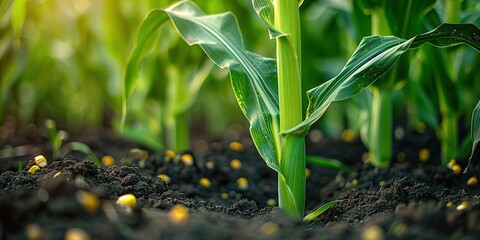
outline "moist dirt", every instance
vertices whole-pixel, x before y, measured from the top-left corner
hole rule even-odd
[[[310,165],[308,169],[306,207],[311,210],[326,202],[339,199],[344,200],[309,223],[288,216],[277,207],[277,177],[274,171],[268,168],[258,154],[248,137],[237,139],[242,148],[231,146],[232,139],[206,140],[194,140],[190,150],[177,153],[155,153],[123,139],[108,131],[98,131],[72,136],[69,141],[79,141],[88,145],[99,157],[110,155],[116,160],[113,166],[97,166],[82,153],[72,152],[58,159],[53,159],[47,139],[40,134],[32,135],[20,133],[0,140],[1,157],[0,162],[0,235],[2,239],[61,239],[73,233],[88,239],[480,239],[480,187],[467,185],[468,178],[479,174],[478,153],[466,173],[455,174],[452,170],[440,164],[439,143],[431,133],[409,132],[401,139],[395,141],[393,165],[389,168],[376,169],[366,162],[366,150],[358,140],[346,142],[338,139],[325,138],[307,141],[307,153],[338,159],[354,168],[352,173]],[[33,158],[38,154],[44,154],[48,160],[48,165],[32,174],[27,171],[34,163]],[[116,203],[118,197],[130,193],[137,197],[137,206],[125,207]],[[179,217],[173,209],[180,205],[186,206],[188,213]],[[426,161],[419,161],[419,152],[428,150],[429,155]],[[459,164],[464,168],[467,162],[458,159]],[[19,172],[19,161],[24,169]]]

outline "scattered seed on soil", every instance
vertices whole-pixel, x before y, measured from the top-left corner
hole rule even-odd
[[[193,156],[190,154],[183,154],[180,159],[182,163],[186,166],[192,166],[194,161],[193,160]]]
[[[429,160],[430,156],[430,151],[428,150],[429,149],[423,148],[419,151],[418,156],[418,157],[420,161],[425,162]]]
[[[100,201],[96,195],[90,192],[85,191],[81,190],[78,190],[75,195],[77,201],[83,206],[86,211],[90,213],[94,213],[98,210],[100,205]]]
[[[27,225],[26,230],[26,234],[28,239],[31,240],[40,240],[44,239],[44,233],[41,227],[37,224],[32,223],[32,224]]]
[[[280,228],[278,224],[276,223],[270,222],[269,222],[262,224],[260,227],[260,233],[263,235],[267,236],[271,236],[275,235],[279,232]]]
[[[452,168],[453,171],[455,175],[459,175],[462,169],[460,165],[459,164],[455,164]]]
[[[113,157],[109,155],[106,155],[102,157],[101,161],[103,166],[111,166],[115,164],[115,161]]]
[[[36,165],[37,165],[41,168],[45,168],[47,166],[47,162],[46,158],[42,155],[39,155],[34,158],[34,161]]]
[[[306,168],[306,170],[305,174],[306,178],[309,178],[311,174],[311,170],[308,168]]]
[[[174,151],[170,150],[166,150],[164,158],[165,162],[169,162],[175,159],[176,155]]]
[[[384,236],[384,235],[383,231],[381,227],[376,225],[373,225],[368,227],[363,231],[361,240],[382,240]]]
[[[232,159],[234,160],[231,160],[230,164],[231,168],[236,170],[240,169],[242,165],[241,161],[237,159]]]
[[[120,196],[117,201],[117,204],[120,205],[125,206],[132,207],[136,206],[137,202],[136,197],[132,194],[126,194],[121,196]]]
[[[455,159],[451,159],[447,165],[450,169],[453,169],[454,166],[458,164],[457,163]]]
[[[470,202],[464,201],[459,205],[457,206],[456,210],[462,210],[466,209],[470,204],[468,203]]]
[[[205,178],[200,178],[199,180],[199,184],[204,187],[206,188],[210,188],[211,187],[211,183],[209,179]]]
[[[236,141],[233,142],[232,141],[229,145],[229,148],[233,151],[239,152],[243,150],[244,146],[240,143]]]
[[[82,229],[78,228],[72,228],[66,231],[64,239],[67,240],[89,240],[91,239],[88,233]]]
[[[238,189],[244,190],[248,189],[248,180],[246,178],[242,177],[238,179],[237,179],[236,183],[238,184],[236,185],[240,188]]]
[[[349,143],[351,143],[355,141],[356,137],[356,135],[354,131],[350,129],[346,129],[342,132],[341,136],[343,141]]]
[[[274,199],[268,199],[266,203],[267,206],[272,207],[276,206],[277,204],[276,200]]]
[[[167,175],[165,174],[159,174],[157,177],[166,183],[167,183],[167,184],[171,182],[171,178]]]
[[[401,162],[405,161],[406,157],[406,156],[405,152],[399,152],[397,155],[397,161]]]
[[[187,209],[183,204],[179,204],[174,206],[169,210],[168,217],[171,222],[175,224],[179,224],[184,222],[188,219],[189,215],[188,207]]]
[[[32,174],[34,174],[38,169],[39,171],[40,167],[36,165],[34,165],[27,171]]]
[[[467,181],[467,185],[470,186],[476,186],[478,184],[478,180],[476,176],[474,176],[470,177]]]

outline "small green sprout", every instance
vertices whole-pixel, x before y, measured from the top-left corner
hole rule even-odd
[[[65,156],[68,152],[73,151],[78,151],[83,153],[87,155],[89,159],[93,161],[95,165],[100,166],[101,163],[94,153],[86,144],[78,142],[71,142],[63,145],[63,142],[68,138],[68,134],[66,131],[60,130],[57,131],[56,122],[50,119],[45,121],[45,126],[47,130],[49,135],[50,145],[52,149],[52,152],[54,159],[58,159],[62,156]]]

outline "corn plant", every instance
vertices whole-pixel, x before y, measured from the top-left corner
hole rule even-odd
[[[456,25],[444,24],[429,32],[417,35],[409,39],[404,39],[392,36],[376,36],[364,38],[351,58],[337,76],[306,92],[309,101],[306,116],[302,118],[301,56],[299,7],[302,3],[295,0],[274,1],[268,0],[252,0],[254,9],[269,30],[271,38],[276,40],[276,59],[268,58],[251,52],[245,49],[243,41],[236,18],[232,13],[206,15],[196,5],[189,1],[183,1],[163,10],[157,9],[150,12],[142,24],[138,38],[139,54],[151,48],[158,29],[169,20],[173,23],[181,37],[190,45],[199,45],[215,64],[222,68],[229,68],[231,83],[239,106],[250,123],[250,133],[257,149],[267,165],[278,173],[278,195],[280,207],[290,215],[300,217],[305,213],[305,174],[306,156],[304,139],[309,129],[325,112],[332,102],[347,99],[356,95],[392,68],[399,57],[409,49],[421,47],[425,43],[439,47],[445,47],[465,43],[480,51],[480,29],[470,24]],[[136,84],[136,78],[124,78],[124,107]],[[308,221],[340,201],[332,201],[303,218]]]

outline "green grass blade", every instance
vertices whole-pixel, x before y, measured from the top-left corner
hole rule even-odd
[[[210,15],[205,14],[191,2],[183,1],[165,10],[184,40],[190,45],[198,44],[216,65],[222,68],[228,67],[230,71],[232,84],[236,98],[243,112],[251,124],[250,131],[255,144],[260,154],[266,162],[268,166],[279,172],[278,155],[280,148],[280,141],[278,121],[278,99],[276,77],[276,63],[274,59],[267,58],[250,52],[245,49],[237,21],[233,14],[229,13]]]
[[[62,147],[62,151],[61,155],[64,156],[69,152],[72,151],[77,151],[87,155],[92,162],[96,165],[100,167],[101,163],[92,150],[86,144],[78,142],[71,142],[66,144]]]
[[[306,159],[307,163],[315,165],[322,167],[325,167],[337,169],[348,173],[352,173],[354,168],[341,162],[335,159],[317,156],[307,156]]]
[[[324,212],[337,204],[342,202],[342,200],[336,200],[329,202],[321,206],[309,214],[306,215],[303,219],[303,221],[308,222],[312,221],[313,220],[318,217],[318,216]]]
[[[321,117],[328,107],[333,101],[338,101],[353,97],[366,87],[374,82],[391,69],[399,57],[409,49],[417,48],[427,43],[437,47],[447,47],[460,44],[467,44],[478,51],[480,51],[480,29],[472,24],[442,24],[437,28],[429,32],[418,35],[408,40],[392,36],[376,36],[364,38],[346,65],[336,77],[307,92],[309,103],[306,119],[301,123],[295,127],[281,134],[290,134],[298,132],[302,133],[308,131],[311,125]]]

